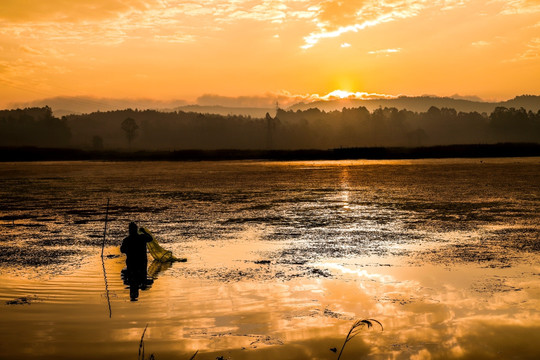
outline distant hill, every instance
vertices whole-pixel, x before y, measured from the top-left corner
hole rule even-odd
[[[424,112],[433,106],[440,108],[452,108],[459,112],[468,112],[491,113],[496,107],[501,106],[509,108],[513,107],[518,108],[524,108],[535,112],[540,110],[540,96],[530,95],[517,96],[513,99],[501,102],[490,102],[476,101],[446,97],[434,97],[430,96],[412,97],[403,96],[393,99],[374,99],[370,100],[350,99],[343,99],[328,101],[319,101],[308,103],[301,103],[291,106],[288,110],[306,110],[312,108],[317,108],[324,111],[330,111],[341,110],[344,108],[351,108],[366,107],[370,112],[380,107],[384,108],[386,107],[390,108],[405,109],[416,112]]]
[[[174,108],[185,104],[184,100],[164,101],[159,101],[151,99],[124,99],[98,98],[86,96],[58,96],[60,97],[49,98],[27,102],[11,104],[11,108],[43,107],[47,106],[52,109],[54,116],[59,117],[75,114],[86,114],[98,111],[102,112],[123,109],[159,109]]]
[[[54,116],[61,117],[69,115],[76,115],[87,114],[99,111],[102,112],[127,109],[152,110],[157,110],[163,112],[170,112],[179,111],[221,115],[225,116],[232,115],[240,115],[261,118],[265,117],[266,111],[273,115],[276,109],[270,108],[246,107],[236,107],[200,105],[186,105],[186,102],[182,100],[166,101],[160,101],[149,99],[120,99],[98,98],[83,96],[77,96],[69,97],[58,97],[39,100],[23,103],[15,103],[10,107],[15,108],[40,107],[48,106],[52,109]]]
[[[271,115],[275,115],[276,109],[268,108],[244,107],[236,107],[214,106],[188,105],[184,105],[170,110],[174,111],[193,112],[205,114],[213,114],[226,116],[231,115],[235,115],[250,116],[256,118],[264,118],[267,112],[271,114]]]
[[[59,117],[70,115],[76,115],[127,109],[152,110],[157,110],[161,112],[173,112],[178,111],[220,115],[224,116],[233,115],[249,116],[255,118],[264,118],[266,113],[275,114],[275,108],[213,105],[187,105],[185,101],[181,100],[161,101],[149,99],[121,99],[99,98],[80,96],[69,97],[65,96],[45,99],[22,103],[11,104],[11,108],[43,107],[47,106],[51,108],[54,116]],[[405,109],[416,112],[425,112],[432,106],[440,108],[452,108],[460,112],[476,112],[489,114],[498,106],[520,108],[524,108],[535,112],[540,110],[540,96],[530,95],[522,95],[506,101],[498,102],[485,102],[473,97],[461,98],[457,96],[451,97],[422,96],[418,97],[403,96],[392,99],[374,99],[370,100],[350,99],[345,99],[326,101],[318,101],[307,103],[297,103],[286,110],[304,110],[315,108],[328,112],[348,108],[366,107],[370,112],[380,107]]]

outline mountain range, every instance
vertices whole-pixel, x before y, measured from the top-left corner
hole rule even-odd
[[[57,97],[24,103],[13,104],[13,107],[21,108],[26,107],[40,107],[47,106],[51,107],[55,116],[60,117],[65,115],[89,113],[97,111],[108,111],[126,109],[152,109],[166,112],[177,111],[224,115],[237,115],[250,116],[256,118],[263,118],[267,112],[274,116],[276,108],[264,107],[257,107],[210,105],[187,104],[184,100],[166,101],[160,101],[148,99],[114,99],[83,97]],[[380,108],[391,107],[399,109],[405,109],[415,112],[424,112],[433,106],[440,108],[452,108],[460,112],[476,112],[489,114],[497,107],[518,108],[522,107],[529,111],[535,112],[540,111],[540,96],[534,95],[521,95],[509,100],[497,102],[489,102],[478,100],[453,97],[420,96],[416,97],[406,96],[384,99],[338,99],[325,101],[301,102],[290,106],[285,110],[306,110],[314,107],[326,112],[351,108],[365,107],[370,111]]]
[[[299,103],[290,107],[290,110],[306,110],[312,108],[317,108],[325,112],[349,108],[366,107],[370,112],[380,107],[393,107],[399,109],[406,109],[415,112],[424,112],[433,106],[440,108],[452,108],[459,112],[468,112],[491,113],[496,107],[517,108],[522,108],[535,112],[540,110],[540,96],[530,95],[522,95],[506,101],[494,102],[477,101],[447,97],[439,97],[429,96],[413,97],[403,96],[391,99],[370,99],[366,100],[352,99],[342,99],[327,101],[319,101],[308,103]]]

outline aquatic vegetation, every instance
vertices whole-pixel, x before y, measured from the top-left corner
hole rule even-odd
[[[145,353],[144,338],[146,331],[148,327],[148,323],[146,325],[141,336],[141,338],[139,344],[138,356],[138,360],[146,360],[145,357]],[[151,353],[147,360],[155,360],[155,357],[153,353]],[[193,360],[196,356],[198,353],[198,349],[189,359],[189,360]]]
[[[148,324],[146,324],[146,325],[141,336],[141,338],[139,344],[138,356],[138,360],[145,360],[145,353],[144,338],[146,331],[148,327]],[[154,360],[155,358],[153,352],[148,358],[148,360]]]
[[[337,360],[339,360],[347,343],[352,340],[355,336],[359,334],[362,329],[367,326],[368,329],[372,327],[373,327],[373,323],[378,323],[381,327],[381,331],[383,331],[383,326],[378,320],[372,319],[364,319],[362,320],[358,320],[354,322],[349,331],[346,337],[339,354]]]

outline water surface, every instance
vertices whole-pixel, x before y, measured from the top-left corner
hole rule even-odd
[[[98,358],[133,359],[137,354],[139,341],[146,324],[145,349],[160,359],[187,359],[197,350],[199,359],[214,359],[219,356],[232,359],[333,359],[354,319],[376,318],[385,328],[367,329],[347,345],[342,358],[402,359],[457,358],[461,359],[540,358],[540,351],[534,340],[540,336],[540,270],[539,261],[540,158],[390,161],[125,163],[103,162],[68,162],[0,164],[0,272],[0,352],[3,358]],[[151,270],[156,280],[151,288],[140,293],[139,301],[132,302],[119,274],[125,263],[117,249],[132,219],[150,229],[163,246],[190,260]],[[104,263],[100,257],[107,197],[110,201]],[[110,318],[107,294],[112,308]]]

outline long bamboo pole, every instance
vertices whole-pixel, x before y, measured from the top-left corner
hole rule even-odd
[[[108,222],[108,218],[109,204],[110,200],[108,197],[107,202],[106,213],[104,231],[102,245],[101,253],[101,257],[103,257],[104,253],[104,248],[106,240],[107,226]]]

